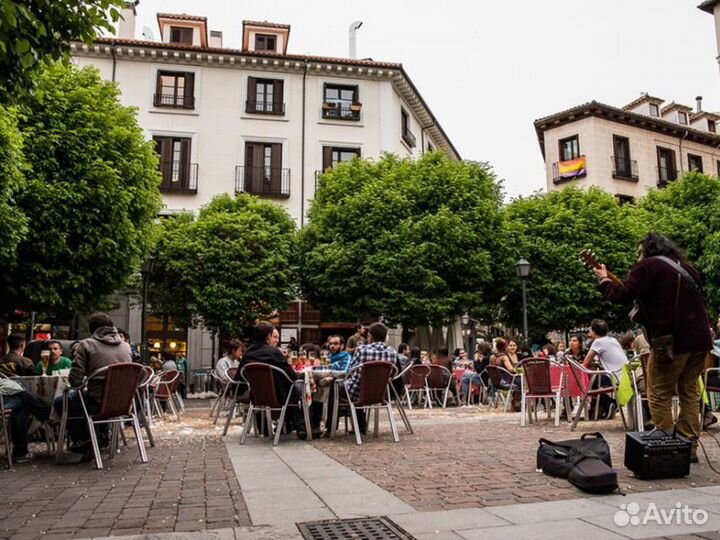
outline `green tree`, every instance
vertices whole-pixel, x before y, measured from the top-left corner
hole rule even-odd
[[[14,204],[15,195],[24,187],[26,163],[22,151],[22,138],[17,125],[17,121],[15,112],[0,105],[0,217],[0,258],[4,265],[16,262],[17,248],[18,244],[27,233],[27,219],[21,209]]]
[[[37,310],[56,310],[70,313],[92,309],[108,295],[124,284],[151,247],[153,222],[160,207],[159,178],[156,153],[151,142],[147,142],[136,120],[135,109],[120,105],[117,85],[102,80],[95,68],[78,69],[60,64],[49,67],[38,78],[39,92],[24,101],[18,124],[25,140],[24,151],[28,165],[27,180],[15,197],[17,207],[28,217],[28,233],[17,248],[17,260],[0,268],[0,313],[16,307]]]
[[[309,213],[309,225],[301,230],[299,244],[302,291],[305,298],[329,315],[344,320],[383,315],[389,323],[410,326],[444,323],[467,311],[479,316],[493,297],[494,270],[493,257],[502,247],[501,190],[488,166],[479,163],[450,161],[442,152],[428,153],[417,161],[386,155],[376,162],[358,159],[340,165],[323,175]]]
[[[586,325],[595,317],[605,318],[614,329],[628,328],[627,308],[603,300],[593,273],[582,265],[577,255],[584,248],[592,249],[613,273],[623,279],[636,257],[637,242],[643,231],[632,206],[619,206],[613,196],[596,187],[585,190],[569,187],[561,191],[518,198],[506,207],[506,214],[512,237],[513,262],[522,256],[532,264],[531,273],[527,282],[528,296],[528,322],[532,336],[540,336],[553,329],[563,330]],[[520,328],[522,323],[521,283],[518,278],[512,278],[506,285],[507,296],[504,306],[511,322]]]
[[[112,31],[112,23],[117,21],[120,15],[118,10],[125,2],[117,0],[0,0],[0,103],[6,103],[14,99],[20,94],[33,87],[36,75],[41,66],[67,57],[71,40],[81,40],[89,43],[103,30]]]
[[[708,296],[711,308],[716,309],[720,304],[720,179],[716,176],[705,175],[698,172],[690,172],[661,190],[654,190],[641,200],[639,205],[644,220],[650,228],[668,236],[684,249],[687,257],[704,275],[706,283],[704,288]]]
[[[284,209],[274,204],[243,193],[234,198],[228,195],[219,195],[201,210],[197,219],[187,215],[177,217],[165,226],[158,244],[156,259],[158,271],[153,273],[151,298],[156,302],[152,310],[170,312],[178,307],[178,298],[187,305],[186,314],[192,314],[196,323],[200,323],[214,332],[226,332],[233,335],[241,335],[243,327],[259,318],[267,318],[277,310],[284,308],[293,297],[295,224]]]

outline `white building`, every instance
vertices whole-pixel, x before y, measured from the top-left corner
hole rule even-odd
[[[242,49],[223,48],[222,33],[208,30],[206,17],[181,14],[157,14],[160,40],[137,39],[139,30],[135,26],[135,6],[124,10],[117,38],[98,38],[94,44],[72,43],[72,57],[77,66],[95,65],[106,79],[118,82],[122,92],[122,103],[138,108],[138,118],[149,139],[155,139],[161,162],[164,213],[198,209],[219,193],[248,192],[277,201],[288,210],[300,227],[304,225],[309,202],[314,197],[317,173],[354,156],[377,158],[386,152],[415,158],[432,149],[442,150],[455,160],[460,157],[401,64],[357,59],[320,57],[288,53],[290,25],[250,21],[242,21]],[[296,330],[299,342],[320,340],[321,334],[319,313],[305,306],[303,313],[297,303],[281,314],[282,329]],[[180,350],[185,346],[182,327],[175,331],[172,320],[150,322],[149,335]],[[209,364],[208,340],[192,330],[187,341],[189,358],[203,358],[203,364]],[[139,337],[139,318],[123,299],[115,315],[137,341]]]
[[[665,105],[663,100],[643,93],[639,98],[620,109],[594,101],[536,120],[534,124],[546,167],[547,191],[561,189],[570,183],[585,186],[598,186],[616,195],[621,202],[629,202],[646,194],[648,190],[661,187],[688,171],[695,169],[710,174],[720,174],[720,137],[717,133],[719,115],[702,110],[702,98],[698,97],[695,109],[673,102]]]

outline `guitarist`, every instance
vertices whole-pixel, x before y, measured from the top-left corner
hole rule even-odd
[[[713,345],[705,299],[700,287],[702,280],[700,273],[685,260],[682,250],[670,239],[653,231],[641,241],[638,249],[639,259],[622,284],[612,280],[604,265],[594,270],[602,294],[611,301],[622,304],[636,301],[640,309],[640,319],[652,348],[647,368],[647,394],[653,422],[658,429],[669,431],[673,430],[672,400],[676,387],[679,398],[680,410],[677,422],[677,431],[693,442],[693,462],[697,462],[697,440],[700,434],[699,408],[700,404],[700,392],[698,378],[704,370],[706,359]]]

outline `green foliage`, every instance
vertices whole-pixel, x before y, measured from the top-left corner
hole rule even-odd
[[[513,201],[505,210],[512,236],[513,263],[522,256],[532,264],[528,284],[528,322],[532,335],[543,335],[550,329],[566,330],[576,326],[586,325],[595,317],[606,318],[613,329],[628,327],[627,308],[603,300],[593,273],[580,263],[578,255],[583,248],[591,248],[613,273],[623,278],[635,260],[637,243],[643,231],[632,206],[618,206],[613,196],[596,187],[586,190],[569,187],[561,191],[535,195]],[[511,322],[520,328],[522,323],[521,282],[514,276],[506,285],[508,296],[504,305]]]
[[[377,162],[356,159],[324,174],[309,213],[309,225],[301,230],[299,240],[301,283],[305,298],[331,316],[346,320],[355,320],[359,317],[383,315],[389,322],[407,325],[441,324],[466,311],[479,315],[493,296],[494,269],[493,258],[502,245],[501,196],[499,185],[486,165],[467,162],[451,162],[442,152],[428,153],[417,161],[387,155]]]
[[[43,64],[48,64],[66,57],[71,40],[81,40],[89,43],[101,30],[112,30],[112,22],[119,20],[119,10],[124,2],[119,0],[0,0],[0,103],[7,103],[34,86],[36,74]]]
[[[27,232],[27,220],[22,210],[15,205],[15,196],[24,185],[25,181],[24,172],[26,165],[22,151],[22,138],[17,126],[17,119],[14,111],[0,106],[0,217],[0,259],[4,264],[16,262],[16,249],[18,244]]]
[[[95,68],[77,69],[71,66],[53,65],[38,76],[38,93],[23,102],[19,123],[25,142],[25,157],[30,166],[26,183],[16,195],[17,205],[29,219],[28,234],[18,246],[17,261],[3,266],[0,276],[0,313],[10,308],[55,309],[69,313],[91,309],[123,284],[151,248],[151,228],[160,206],[158,160],[151,142],[146,142],[133,109],[120,105],[118,86],[101,80],[99,73]]]
[[[712,308],[716,309],[720,302],[720,179],[715,176],[709,176],[694,171],[669,184],[664,190],[652,190],[639,204],[645,222],[653,229],[669,237],[685,250],[688,260],[699,268],[704,275],[706,281],[705,288]]]
[[[241,335],[243,326],[259,318],[268,318],[275,310],[284,308],[293,296],[295,224],[285,210],[274,204],[243,193],[234,198],[228,195],[217,196],[201,210],[197,219],[187,213],[172,218],[164,225],[156,253],[156,267],[152,275],[150,299],[155,312],[172,312],[179,307],[185,316],[191,316],[213,331]]]

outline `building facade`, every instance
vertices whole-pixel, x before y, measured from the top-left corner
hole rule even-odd
[[[720,174],[720,137],[717,133],[718,115],[702,110],[702,98],[698,97],[695,108],[672,102],[667,104],[659,98],[644,94],[621,109],[594,101],[535,121],[535,127],[546,168],[547,191],[558,190],[570,184],[581,186],[598,186],[615,195],[622,202],[631,202],[644,195],[651,189],[661,188],[687,171],[696,170],[715,175]]]
[[[253,21],[242,21],[242,49],[223,48],[221,32],[209,31],[206,17],[183,14],[157,14],[160,40],[137,39],[139,30],[135,26],[135,4],[124,10],[117,38],[98,38],[94,44],[72,43],[73,60],[78,66],[95,65],[105,79],[118,82],[124,104],[138,109],[138,121],[149,139],[154,140],[159,155],[165,215],[183,210],[196,211],[218,194],[246,192],[276,201],[288,211],[299,227],[303,227],[320,172],[352,157],[377,158],[386,152],[415,159],[429,150],[440,150],[457,160],[460,156],[400,63],[288,54],[290,25]],[[150,322],[148,330],[153,347],[187,353],[190,359],[202,358],[201,365],[210,365],[212,344],[207,333],[190,330],[187,340],[181,341],[182,331],[170,319]],[[284,338],[295,335],[299,342],[320,340],[324,332],[319,313],[306,304],[296,303],[278,315]],[[134,342],[141,334],[132,296],[121,294],[115,315],[130,331]]]

